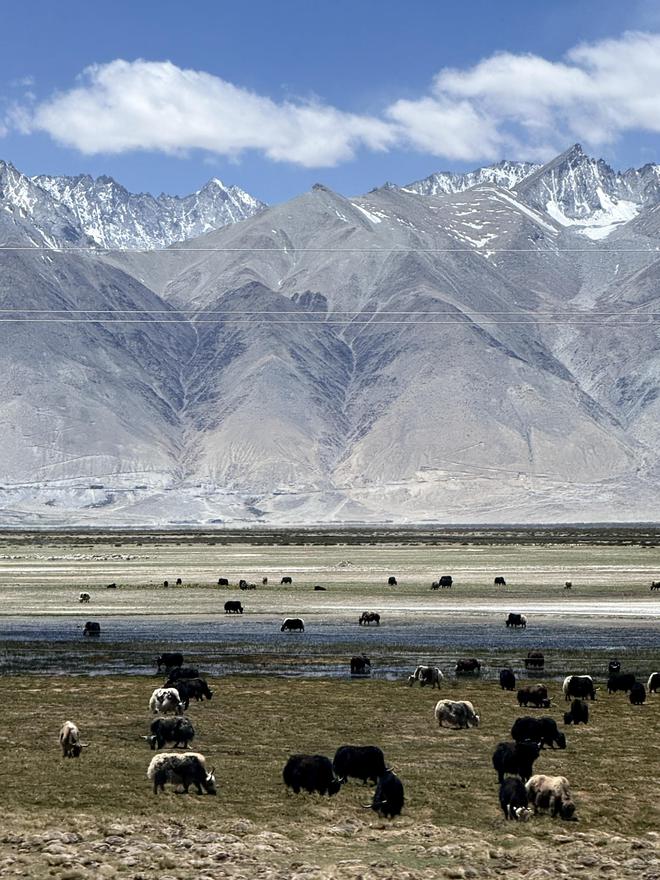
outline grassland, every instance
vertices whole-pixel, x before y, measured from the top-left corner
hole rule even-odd
[[[89,614],[89,608],[75,605],[78,590],[92,591],[95,613],[150,614],[214,613],[220,610],[227,593],[217,589],[218,577],[227,577],[235,586],[242,577],[261,585],[262,576],[269,577],[269,586],[247,594],[251,611],[274,607],[306,613],[358,605],[366,601],[376,601],[384,607],[442,608],[459,602],[467,607],[485,603],[507,605],[520,602],[573,603],[595,600],[645,604],[656,609],[660,600],[649,592],[650,581],[660,576],[660,547],[645,544],[525,543],[474,544],[459,542],[438,544],[416,543],[310,544],[306,543],[252,544],[217,544],[200,540],[190,544],[165,535],[152,542],[86,539],[86,543],[45,536],[33,543],[6,536],[0,548],[0,591],[3,614]],[[456,585],[450,590],[431,593],[430,583],[444,573],[452,574]],[[292,588],[280,587],[279,581],[284,574],[294,577]],[[506,576],[507,588],[494,587],[493,580],[499,574]],[[400,582],[396,588],[386,588],[387,577],[393,573]],[[314,594],[311,588],[317,584],[327,587],[327,592]],[[566,579],[574,582],[571,592],[562,590]],[[104,589],[112,581],[121,588],[113,592]],[[178,576],[183,579],[184,589],[173,588]],[[171,585],[167,591],[161,587],[166,579]]]
[[[420,619],[441,627],[452,615],[468,622],[467,633],[507,611],[531,609],[530,638],[535,622],[562,616],[582,633],[584,645],[571,652],[547,651],[546,675],[555,700],[550,712],[559,719],[564,707],[555,678],[564,671],[604,671],[609,653],[590,644],[590,634],[602,623],[619,630],[623,646],[644,626],[646,648],[623,655],[625,668],[644,673],[660,667],[659,598],[648,586],[660,573],[657,529],[471,531],[309,532],[302,534],[5,534],[0,537],[0,617],[19,622],[46,616],[77,619],[195,619],[224,622],[223,601],[240,596],[246,607],[243,618],[225,621],[234,628],[254,620],[255,632],[270,632],[285,613],[303,614],[309,623],[310,640],[278,642],[269,656],[251,644],[183,643],[187,657],[204,668],[216,668],[229,650],[247,674],[213,678],[214,700],[189,709],[198,734],[195,745],[216,767],[221,789],[217,798],[153,793],[144,774],[152,754],[140,736],[148,731],[147,701],[159,678],[136,675],[88,676],[11,674],[1,676],[3,768],[0,777],[5,816],[0,833],[0,877],[55,878],[59,880],[225,878],[318,880],[330,878],[421,880],[494,877],[540,880],[563,875],[657,880],[660,875],[657,781],[660,770],[660,696],[633,708],[624,696],[599,693],[588,728],[568,729],[568,750],[542,753],[536,769],[569,777],[578,806],[579,822],[565,824],[542,816],[527,824],[505,823],[499,811],[491,751],[520,713],[514,699],[489,680],[447,680],[440,695],[473,700],[483,719],[481,729],[460,732],[439,730],[432,719],[438,692],[406,687],[402,680],[317,678],[324,664],[347,660],[346,651],[362,649],[367,638],[376,668],[427,659],[422,642],[386,643],[388,623],[415,632]],[[335,799],[288,795],[281,782],[281,769],[290,752],[328,753],[349,742],[379,744],[407,786],[404,816],[389,824],[363,808],[372,790],[350,782]],[[114,643],[105,637],[95,642],[10,642],[13,655],[28,669],[31,655],[41,652],[64,670],[73,654],[89,671],[129,654],[149,669],[155,642]],[[55,739],[65,719],[75,719],[90,745],[79,761],[63,761]],[[368,607],[384,613],[381,632],[361,632],[354,615]],[[485,648],[479,656],[494,668],[510,661],[509,652]],[[430,592],[430,582],[445,572],[454,576],[453,590]],[[332,640],[313,642],[315,627],[332,623]],[[458,647],[431,655],[445,670]],[[240,594],[235,586],[241,577],[259,584],[256,591]],[[278,677],[285,664],[308,677]],[[76,602],[81,589],[93,593],[89,607]],[[507,577],[506,589],[492,585],[497,574]],[[291,588],[278,584],[284,573],[295,579]],[[230,589],[217,588],[219,576],[230,578]],[[390,573],[400,580],[396,588],[385,586]],[[510,634],[517,658],[520,634]],[[162,588],[179,576],[184,586]]]
[[[139,736],[148,730],[147,701],[155,679],[117,676],[74,679],[12,676],[1,679],[4,766],[2,792],[5,815],[0,833],[0,876],[68,879],[102,877],[344,877],[543,877],[578,871],[580,876],[655,878],[660,868],[658,788],[660,697],[652,697],[644,707],[631,707],[624,695],[600,696],[593,706],[590,726],[567,730],[567,751],[543,751],[536,770],[569,777],[578,806],[579,822],[566,824],[543,816],[525,824],[506,823],[498,810],[496,778],[489,759],[495,743],[507,737],[512,721],[520,714],[514,696],[485,681],[450,682],[441,695],[472,700],[482,716],[481,728],[467,731],[439,730],[432,717],[438,691],[406,687],[402,682],[304,680],[228,677],[214,681],[215,699],[189,709],[198,734],[195,745],[215,765],[220,786],[219,797],[152,793],[145,772],[152,754]],[[402,817],[391,824],[363,809],[372,789],[351,782],[333,799],[286,793],[280,771],[290,752],[332,753],[342,743],[378,743],[406,785],[407,806]],[[76,720],[90,745],[79,761],[61,759],[56,741],[58,728],[67,717]],[[564,701],[555,699],[551,713],[558,718]]]

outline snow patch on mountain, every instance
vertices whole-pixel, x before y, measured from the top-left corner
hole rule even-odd
[[[550,224],[537,212],[532,210],[518,200],[508,194],[497,190],[496,194],[499,199],[506,202],[514,207],[519,211],[527,216],[537,224],[552,234],[556,234],[557,230]]]
[[[577,231],[593,240],[601,240],[605,238],[621,225],[633,219],[639,214],[640,208],[635,202],[623,199],[619,200],[612,197],[600,187],[597,187],[597,194],[602,206],[601,210],[596,210],[586,218],[573,218],[566,215],[556,200],[549,200],[546,206],[546,211],[555,221],[563,226],[577,226]]]
[[[382,216],[378,216],[374,213],[361,206],[354,203],[350,203],[365,216],[369,219],[371,223],[378,224],[382,222]]]

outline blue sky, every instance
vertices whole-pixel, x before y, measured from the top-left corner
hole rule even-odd
[[[444,2],[437,0],[260,0],[239,4],[217,0],[93,3],[70,0],[64,5],[32,0],[4,12],[4,39],[0,62],[0,155],[27,173],[110,174],[130,189],[187,194],[215,175],[269,202],[282,201],[321,181],[345,194],[360,193],[389,180],[403,184],[438,170],[471,168],[503,157],[543,159],[576,141],[622,168],[660,159],[660,62],[660,4],[643,0],[626,3],[588,0]]]

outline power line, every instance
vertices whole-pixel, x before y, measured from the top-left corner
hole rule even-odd
[[[0,314],[44,314],[123,315],[128,314],[145,315],[158,314],[174,316],[189,313],[196,315],[237,315],[246,316],[281,315],[284,310],[214,309],[177,308],[165,309],[61,309],[28,307],[0,308]],[[629,315],[655,317],[656,309],[646,312],[640,311],[641,306],[636,309],[607,311],[601,310],[588,311],[559,308],[555,309],[543,309],[538,311],[522,310],[481,310],[465,308],[481,315],[496,315],[551,316],[557,313],[570,316],[599,317],[619,317]],[[428,311],[424,309],[392,310],[385,309],[371,312],[367,311],[347,309],[315,310],[300,309],[291,311],[301,317],[308,315],[352,315],[358,317],[377,317],[381,315],[426,315],[430,316],[462,314],[458,307],[453,311]]]
[[[181,254],[201,252],[240,253],[256,252],[265,253],[278,253],[292,255],[299,253],[380,253],[385,254],[408,253],[460,253],[477,254],[512,253],[535,253],[541,255],[555,255],[563,253],[606,253],[610,254],[641,253],[655,255],[660,254],[660,246],[647,248],[554,248],[550,250],[541,250],[537,248],[445,248],[318,248],[302,247],[290,248],[284,247],[270,248],[248,247],[233,248],[229,247],[189,247],[174,249],[165,248],[159,249],[112,248],[100,246],[96,248],[71,246],[42,246],[38,245],[22,246],[0,245],[0,251],[33,251],[53,253],[62,253],[69,252],[102,255],[110,253],[137,254]]]
[[[137,318],[108,319],[72,318],[0,318],[0,323],[42,323],[59,324],[63,323],[82,324],[159,324],[246,325],[254,326],[255,321],[234,319],[228,320],[217,319],[211,320],[168,319],[156,318],[149,320]],[[454,320],[446,321],[412,320],[358,321],[352,319],[320,321],[293,320],[289,321],[268,321],[269,326],[298,325],[306,326],[363,325],[375,326],[388,325],[397,325],[406,326],[419,324],[426,325],[456,325],[470,327],[477,323],[473,318],[464,320],[458,317]],[[601,326],[619,327],[624,326],[652,326],[660,323],[660,319],[656,319],[630,322],[581,321],[569,318],[562,320],[539,320],[517,321],[506,320],[496,321],[479,321],[477,326],[490,325],[494,326],[513,325],[535,326],[540,325]]]

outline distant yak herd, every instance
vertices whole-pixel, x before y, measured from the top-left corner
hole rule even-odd
[[[509,612],[504,621],[507,628],[524,630],[527,626],[527,616],[518,612]],[[281,632],[305,632],[304,621],[300,618],[286,618],[281,625]],[[379,627],[381,620],[381,613],[370,610],[362,613],[358,619],[359,626],[368,626],[373,623]],[[245,606],[238,600],[227,600],[224,604],[224,614],[243,614]],[[443,575],[431,583],[431,590],[451,588],[455,582],[451,575]],[[101,632],[100,622],[87,620],[83,628],[83,636],[99,636]],[[543,668],[543,661],[537,662],[532,651],[525,661],[526,668],[536,669]],[[241,578],[236,585],[241,590],[256,590],[258,585]],[[83,590],[78,597],[79,604],[89,604],[92,599],[92,593]],[[294,583],[292,576],[285,575],[280,578],[280,586],[290,586]],[[494,586],[507,586],[506,578],[499,575],[494,578]],[[230,587],[230,580],[224,576],[217,579],[218,587]],[[398,586],[399,580],[392,575],[387,578],[387,586]],[[650,591],[660,590],[660,581],[652,581]],[[326,591],[327,587],[317,584],[313,586],[313,591]],[[262,586],[268,585],[270,579],[266,575],[261,579]],[[566,581],[563,589],[572,589],[572,581]],[[183,586],[183,579],[179,577],[175,580],[176,586]],[[118,585],[114,582],[107,585],[107,589],[116,589]],[[164,580],[163,587],[169,587],[169,580]]]

